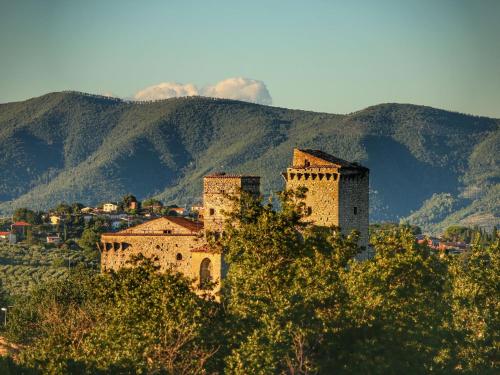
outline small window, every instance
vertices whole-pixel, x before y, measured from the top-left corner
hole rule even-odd
[[[309,167],[310,165],[310,163],[308,159],[305,159],[304,164],[305,167]]]
[[[177,261],[181,261],[182,259],[182,254],[181,253],[177,253],[176,258]]]
[[[308,206],[310,207],[307,207],[307,214],[309,217],[312,213],[312,207]]]
[[[215,214],[215,209],[214,208],[210,208],[209,211],[209,215],[211,215],[211,216]]]
[[[354,207],[353,211],[355,216],[356,214],[357,216],[358,210],[358,208],[356,207]]]
[[[202,288],[207,286],[212,280],[212,265],[210,259],[206,258],[201,262],[200,269],[200,285]]]

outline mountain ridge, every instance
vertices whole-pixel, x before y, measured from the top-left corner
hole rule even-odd
[[[56,92],[23,101],[0,104],[0,167],[4,172],[0,178],[0,211],[9,213],[14,207],[25,206],[41,209],[49,207],[60,201],[79,201],[90,204],[116,199],[130,191],[141,198],[156,196],[171,203],[190,204],[200,199],[202,175],[218,170],[262,175],[263,193],[269,194],[282,188],[279,174],[289,163],[293,146],[320,149],[346,160],[359,162],[371,168],[372,220],[409,220],[431,230],[440,230],[447,217],[457,215],[457,223],[479,214],[489,218],[476,223],[487,228],[498,224],[498,206],[495,192],[500,179],[497,154],[500,120],[410,104],[381,103],[346,115],[272,107],[227,99],[196,97],[176,98],[141,103],[76,92]],[[432,214],[432,209],[447,199],[431,199],[435,194],[450,194],[455,202],[446,216]]]

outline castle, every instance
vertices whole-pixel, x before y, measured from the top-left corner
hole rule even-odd
[[[156,259],[162,270],[173,268],[193,279],[196,284],[201,286],[208,281],[218,282],[223,279],[225,272],[224,255],[208,248],[206,237],[208,233],[218,233],[222,232],[226,212],[233,207],[231,196],[238,196],[242,190],[257,197],[260,193],[260,177],[219,173],[205,176],[203,182],[203,206],[199,214],[199,221],[194,221],[181,217],[163,217],[114,233],[104,233],[98,246],[101,253],[101,271],[114,270],[124,266],[134,255],[140,254]],[[294,149],[292,166],[282,173],[287,190],[305,186],[308,190],[303,201],[306,212],[306,219],[319,226],[339,226],[344,233],[350,233],[353,229],[360,232],[360,245],[368,248],[368,226],[369,204],[368,190],[369,182],[369,169],[337,158],[321,151],[306,149]]]

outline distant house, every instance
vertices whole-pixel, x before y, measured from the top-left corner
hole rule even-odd
[[[9,240],[9,236],[11,233],[7,231],[6,232],[2,231],[1,233],[0,231],[0,240]]]
[[[61,243],[62,240],[61,239],[58,235],[54,236],[48,236],[47,235],[46,240],[48,244],[53,244],[57,245]]]
[[[17,238],[24,238],[26,235],[27,231],[32,225],[26,222],[22,221],[14,222],[11,226],[11,233],[15,234]]]
[[[52,215],[50,216],[49,217],[50,223],[54,225],[58,225],[61,221],[62,220],[61,216],[57,215]]]
[[[128,209],[131,210],[137,210],[139,206],[137,201],[131,201],[128,205]]]
[[[85,207],[80,210],[82,214],[83,212],[84,214],[93,212],[95,209],[92,207]]]
[[[103,206],[103,211],[108,213],[113,212],[119,211],[118,210],[118,205],[111,203],[105,203]]]

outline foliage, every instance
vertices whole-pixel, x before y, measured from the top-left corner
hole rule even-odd
[[[190,288],[189,281],[179,274],[170,272],[160,274],[149,260],[140,260],[136,267],[123,269],[115,273],[100,275],[77,272],[63,280],[43,285],[12,309],[8,334],[10,339],[18,341],[27,346],[21,354],[20,363],[44,372],[64,374],[76,370],[82,373],[108,372],[139,373],[196,374],[213,369],[217,362],[216,355],[220,347],[219,331],[214,323],[221,319],[220,305],[212,301],[199,298]]]
[[[458,360],[458,368],[466,373],[479,373],[492,374],[498,372],[500,353],[500,299],[499,295],[500,285],[500,239],[498,239],[488,247],[480,246],[474,246],[471,252],[454,260],[451,265],[453,326],[457,336],[456,341],[457,345],[456,349]]]
[[[171,270],[161,273],[151,260],[140,258],[133,264],[116,272],[97,274],[81,267],[56,279],[40,284],[26,295],[17,298],[11,311],[7,333],[10,340],[23,346],[15,365],[47,373],[156,373],[179,374],[201,373],[254,374],[420,374],[424,373],[495,374],[499,371],[500,323],[500,238],[487,247],[477,241],[470,251],[458,256],[439,255],[416,243],[413,227],[382,224],[372,232],[371,241],[376,255],[371,259],[359,261],[358,233],[342,234],[339,228],[318,228],[305,221],[301,200],[306,190],[280,193],[279,210],[243,194],[242,199],[234,199],[236,210],[229,214],[223,236],[210,236],[210,247],[223,251],[229,269],[221,286],[220,303],[196,289],[192,281]]]
[[[25,208],[20,208],[15,210],[12,218],[14,222],[20,221],[24,221],[29,223],[32,224],[41,224],[42,221],[40,212],[36,212],[32,210]]]
[[[337,332],[342,327],[345,317],[341,307],[346,301],[347,294],[339,278],[340,272],[359,250],[356,244],[357,236],[344,237],[337,229],[327,230],[315,228],[301,221],[303,206],[293,203],[303,192],[285,193],[281,200],[282,211],[275,212],[270,205],[263,206],[244,199],[242,213],[230,218],[230,222],[239,222],[236,226],[228,225],[223,242],[227,255],[229,270],[223,287],[225,292],[224,298],[227,304],[230,354],[227,359],[228,372],[237,374],[254,373],[312,373],[328,367],[339,344]]]

